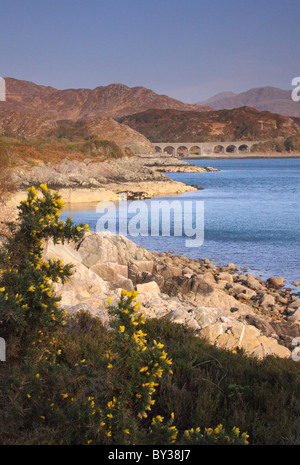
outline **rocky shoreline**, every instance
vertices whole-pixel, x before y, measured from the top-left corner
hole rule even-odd
[[[229,264],[225,267],[216,265],[207,259],[193,259],[168,252],[162,253],[151,252],[135,244],[126,237],[115,235],[109,232],[87,233],[78,246],[48,244],[45,253],[46,258],[61,258],[66,263],[74,264],[76,272],[67,284],[55,288],[62,297],[62,306],[72,314],[79,311],[84,310],[101,319],[105,325],[109,324],[107,297],[117,304],[122,287],[128,291],[139,290],[140,310],[148,318],[166,318],[176,323],[185,325],[193,330],[195,334],[222,348],[233,351],[241,349],[248,355],[262,359],[269,355],[285,358],[291,358],[293,347],[292,340],[300,335],[300,298],[285,287],[283,278],[270,278],[266,281],[247,273],[241,273],[234,264]]]
[[[180,182],[171,180],[162,172],[196,172],[219,171],[211,167],[201,168],[185,161],[170,157],[162,158],[125,157],[117,160],[102,162],[87,158],[83,161],[64,159],[61,163],[54,165],[50,163],[46,164],[40,161],[33,166],[25,163],[15,167],[12,173],[12,180],[18,189],[8,204],[13,207],[27,196],[27,187],[38,186],[42,183],[46,183],[50,189],[59,190],[66,203],[90,203],[104,201],[119,201],[119,194],[126,192],[130,199],[150,198],[154,196],[160,196],[177,195],[189,191],[197,190],[196,186],[190,186]]]

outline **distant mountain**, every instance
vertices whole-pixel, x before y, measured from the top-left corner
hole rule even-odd
[[[206,105],[210,105],[210,103],[214,104],[216,102],[221,101],[227,98],[235,97],[237,94],[233,92],[229,91],[224,91],[226,92],[222,92],[215,95],[206,100],[205,99]],[[202,105],[201,104],[199,101],[198,105]]]
[[[231,109],[245,106],[252,107],[260,111],[270,111],[270,112],[288,116],[300,117],[300,102],[294,102],[291,97],[292,90],[281,90],[283,89],[268,86],[266,87],[253,88],[247,91],[238,94],[228,95],[228,92],[218,94],[204,101],[197,103],[202,106],[207,105],[217,110],[224,109]]]
[[[253,108],[246,107],[227,110],[219,110],[203,112],[197,112],[193,111],[185,112],[177,110],[151,110],[119,118],[118,121],[129,126],[143,135],[153,142],[199,142],[214,141],[257,140],[261,141],[278,138],[286,138],[290,136],[300,137],[300,119],[288,117],[268,112],[261,112]]]
[[[5,78],[6,84],[6,102],[0,102],[0,110],[8,110],[20,113],[28,114],[38,117],[45,117],[55,120],[78,120],[82,119],[87,120],[99,117],[113,117],[122,116],[150,109],[166,109],[171,108],[186,111],[190,110],[203,111],[209,109],[194,105],[186,104],[165,95],[159,95],[152,91],[143,87],[135,87],[131,88],[122,84],[111,84],[107,86],[101,86],[94,89],[72,89],[60,90],[47,86],[38,85],[29,81],[20,80],[9,78]]]

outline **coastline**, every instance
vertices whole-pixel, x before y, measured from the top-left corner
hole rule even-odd
[[[13,173],[16,184],[20,186],[11,196],[7,203],[7,207],[13,209],[27,196],[27,187],[37,186],[41,183],[46,183],[50,189],[54,191],[59,190],[66,203],[71,205],[80,203],[84,204],[105,201],[119,201],[119,193],[126,193],[130,200],[149,198],[156,196],[169,196],[178,195],[190,191],[198,190],[197,187],[188,185],[181,182],[169,179],[164,173],[173,171],[188,172],[194,172],[219,171],[212,168],[202,168],[185,161],[170,157],[160,158],[152,158],[150,163],[146,157],[132,157],[106,162],[97,162],[87,159],[83,162],[77,163],[67,160],[60,165],[38,166],[28,169],[21,166]]]
[[[118,160],[111,162],[97,162],[87,159],[83,162],[77,163],[66,161],[62,162],[63,176],[60,171],[60,166],[39,166],[28,170],[21,167],[17,176],[17,186],[21,181],[21,186],[11,196],[7,203],[7,208],[14,209],[20,202],[26,198],[28,186],[46,183],[51,190],[59,190],[67,205],[94,203],[105,201],[119,201],[119,193],[127,193],[128,199],[133,200],[149,198],[153,197],[178,195],[190,191],[200,190],[200,188],[169,179],[164,173],[179,172],[213,172],[218,170],[209,166],[205,168],[193,165],[192,161],[205,160],[254,159],[300,158],[300,154],[277,154],[273,153],[259,154],[242,154],[232,155],[216,154],[178,158],[170,156],[161,157],[159,154],[138,156],[119,160],[120,168],[116,170]],[[26,187],[22,185],[25,175],[27,183]],[[108,176],[107,171],[111,171]]]
[[[149,181],[137,183],[109,184],[104,188],[99,189],[95,188],[75,188],[71,187],[67,188],[62,187],[58,189],[64,200],[65,204],[71,205],[76,204],[80,204],[84,205],[90,203],[95,203],[109,201],[119,201],[119,193],[128,193],[131,200],[132,199],[138,199],[149,198],[159,196],[169,196],[178,195],[190,191],[194,191],[198,189],[194,186],[190,186],[180,182],[169,180],[161,182],[155,181]],[[15,209],[20,202],[26,199],[27,195],[27,190],[19,190],[13,194],[6,204],[8,209]],[[51,192],[57,189],[50,188]]]
[[[68,245],[47,246],[45,253],[46,258],[59,258],[76,265],[76,272],[69,283],[56,289],[62,296],[62,304],[71,314],[84,309],[108,323],[106,299],[117,301],[121,288],[140,291],[141,309],[148,318],[165,318],[193,329],[197,335],[205,338],[210,342],[228,350],[244,349],[247,354],[265,358],[268,354],[290,359],[293,338],[300,336],[300,302],[299,295],[288,288],[284,288],[285,279],[277,277],[264,280],[244,270],[240,270],[232,262],[225,266],[214,263],[213,259],[202,258],[194,259],[169,252],[152,252],[137,245],[125,237],[106,233],[88,233],[76,249]],[[138,167],[144,166],[146,180],[130,179],[130,169],[115,176],[115,182],[106,182],[100,189],[95,187],[64,187],[58,188],[66,204],[84,206],[89,202],[110,201],[118,201],[120,192],[127,192],[138,198],[142,196],[174,195],[198,189],[183,183],[169,180],[166,176],[147,166],[144,159]],[[160,162],[158,168],[183,167],[190,171],[190,163],[179,160],[175,161],[168,157]],[[12,198],[15,206],[26,197],[27,190],[21,190]],[[210,169],[200,168],[202,172]]]
[[[291,359],[293,347],[293,339],[300,336],[300,299],[284,286],[284,278],[270,278],[266,281],[249,273],[240,271],[233,262],[225,266],[221,266],[206,258],[192,259],[183,255],[177,255],[171,252],[152,252],[136,244],[124,236],[107,232],[88,232],[76,248],[71,245],[48,245],[44,258],[58,258],[74,265],[76,272],[67,284],[57,286],[56,291],[61,295],[63,308],[71,314],[84,310],[101,319],[104,324],[109,324],[109,317],[107,311],[107,297],[114,305],[118,301],[121,289],[131,292],[137,289],[141,303],[140,311],[148,318],[166,319],[189,328],[197,335],[207,340],[212,344],[230,351],[244,350],[247,355],[262,359],[269,355]]]

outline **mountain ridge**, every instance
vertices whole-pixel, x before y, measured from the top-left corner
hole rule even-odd
[[[246,91],[237,94],[233,96],[222,96],[224,93],[217,94],[210,98],[197,103],[200,105],[208,105],[216,110],[239,108],[245,106],[251,107],[261,111],[268,111],[286,116],[295,117],[300,117],[300,106],[299,102],[294,102],[291,96],[292,90],[284,90],[276,87],[268,86],[252,88]]]
[[[196,105],[188,104],[181,102],[166,95],[160,95],[151,90],[141,86],[131,87],[118,83],[110,84],[106,86],[99,86],[93,89],[87,89],[85,88],[60,90],[53,87],[36,84],[30,81],[19,80],[14,78],[6,77],[6,102],[0,102],[0,109],[14,111],[18,113],[25,113],[40,117],[45,117],[56,120],[86,120],[93,119],[97,117],[118,117],[153,108],[162,109],[172,108],[186,111],[190,110],[199,111],[206,111],[210,108]]]

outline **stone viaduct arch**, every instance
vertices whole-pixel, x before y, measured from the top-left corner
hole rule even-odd
[[[162,143],[152,143],[155,152],[160,152],[161,154],[168,153],[174,156],[182,156],[182,148],[185,148],[186,152],[185,156],[192,156],[197,154],[199,156],[207,154],[220,153],[229,153],[250,152],[252,146],[259,143],[259,141],[228,141],[224,142],[210,142],[188,143],[184,142],[178,143],[179,142],[174,143],[170,142]]]

